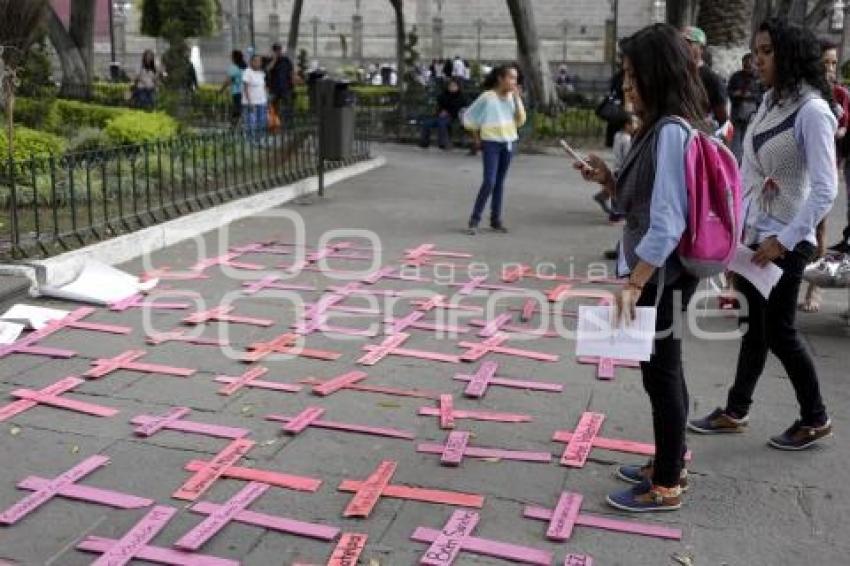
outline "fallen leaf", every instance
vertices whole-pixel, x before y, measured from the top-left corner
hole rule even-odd
[[[10,435],[15,436],[16,436],[21,433],[21,428],[17,426],[12,426],[9,430]]]
[[[262,443],[263,446],[268,446],[272,445],[276,443],[276,441],[275,439],[271,439]]]
[[[694,566],[694,561],[692,556],[684,554],[675,553],[670,556],[674,561],[683,566]]]
[[[380,566],[380,564],[378,560],[374,559],[370,559],[369,564],[369,566]]]
[[[385,401],[381,402],[377,402],[378,406],[385,408],[401,408],[401,405],[395,402]]]
[[[78,445],[74,445],[73,447],[72,445],[71,452],[72,454],[76,454],[80,451],[80,447]]]
[[[244,405],[241,409],[241,413],[247,415],[251,414],[253,412],[254,406],[249,404],[250,405]]]

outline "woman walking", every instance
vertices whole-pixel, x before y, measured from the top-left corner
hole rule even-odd
[[[221,92],[229,91],[231,98],[231,123],[233,127],[237,127],[239,123],[242,113],[243,74],[247,66],[242,50],[233,50],[231,56],[231,63],[227,71],[227,76],[221,89]]]
[[[526,114],[517,86],[518,71],[514,63],[496,67],[487,77],[483,84],[484,91],[467,110],[463,116],[463,122],[466,129],[472,132],[475,146],[481,145],[483,160],[483,181],[478,193],[468,224],[468,235],[475,235],[488,200],[492,198],[491,205],[490,226],[494,231],[504,233],[508,232],[502,221],[502,211],[504,183],[518,137],[517,129],[525,123]]]
[[[146,50],[143,54],[140,72],[137,76],[134,85],[133,96],[137,107],[147,110],[152,110],[155,106],[155,95],[158,84],[159,78],[157,71],[154,52],[150,50]]]
[[[597,182],[614,195],[626,220],[618,254],[618,275],[629,279],[616,298],[618,317],[632,320],[636,306],[657,306],[656,333],[653,354],[649,361],[641,363],[642,380],[651,404],[656,452],[655,460],[644,466],[620,466],[617,476],[635,486],[608,496],[608,504],[623,510],[638,512],[665,511],[679,509],[687,482],[684,466],[686,424],[689,402],[683,371],[681,346],[682,302],[692,295],[698,280],[683,269],[676,250],[687,225],[688,202],[685,175],[685,147],[691,133],[691,125],[704,126],[706,96],[686,43],[677,30],[667,24],[655,24],[622,41],[624,92],[641,123],[630,151],[616,177],[598,156],[588,155],[589,167],[577,164],[585,179]]]
[[[746,327],[741,344],[734,384],[729,391],[726,406],[688,424],[692,431],[707,434],[743,432],[747,426],[754,390],[765,366],[768,352],[772,352],[781,362],[795,392],[800,408],[800,417],[786,431],[769,439],[769,446],[784,450],[802,450],[831,435],[832,428],[820,391],[816,367],[797,330],[795,317],[803,270],[816,254],[816,227],[829,211],[837,194],[837,176],[835,150],[836,119],[831,109],[832,89],[826,78],[819,42],[812,32],[779,19],[770,19],[760,26],[755,39],[756,67],[762,82],[769,89],[746,134],[742,172],[747,204],[744,226],[744,243],[755,251],[754,262],[762,266],[772,262],[783,270],[782,277],[766,299],[743,277],[736,277],[736,287],[746,300],[748,315],[740,320]]]
[[[246,129],[249,133],[249,137],[257,144],[261,144],[267,128],[267,116],[268,94],[265,71],[263,70],[262,59],[261,55],[254,55],[251,59],[251,67],[244,70],[242,77],[243,89],[242,87],[243,122]]]

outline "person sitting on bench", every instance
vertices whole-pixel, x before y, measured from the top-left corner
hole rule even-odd
[[[443,149],[448,149],[450,145],[449,129],[453,121],[458,121],[460,112],[466,105],[466,100],[460,88],[460,83],[456,79],[452,79],[447,82],[445,90],[438,96],[437,103],[436,115],[423,120],[422,127],[420,146],[426,148],[430,145],[431,131],[435,127],[438,131],[438,146]]]

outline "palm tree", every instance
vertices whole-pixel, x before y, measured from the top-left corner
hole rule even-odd
[[[751,25],[756,0],[703,0],[699,6],[697,24],[706,32],[715,70],[727,76],[739,68],[741,56],[750,50],[750,46],[752,30]]]

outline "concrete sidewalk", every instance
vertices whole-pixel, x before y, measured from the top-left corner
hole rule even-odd
[[[416,443],[445,441],[435,417],[416,416],[418,407],[436,405],[431,400],[343,390],[327,397],[245,388],[233,396],[219,395],[215,375],[237,376],[248,367],[214,348],[176,343],[145,345],[144,328],[174,329],[186,313],[157,311],[146,317],[139,309],[116,314],[101,308],[90,320],[133,327],[128,337],[69,329],[44,340],[41,345],[77,350],[79,355],[66,361],[15,353],[0,360],[0,406],[14,388],[40,389],[66,376],[84,373],[94,358],[111,357],[130,349],[146,349],[144,361],[199,370],[190,379],[121,371],[84,384],[68,397],[121,409],[119,415],[104,419],[40,405],[0,425],[0,511],[25,496],[14,484],[28,476],[54,477],[93,454],[106,454],[112,462],[79,483],[148,497],[181,510],[152,543],[167,548],[202,520],[170,495],[191,475],[182,469],[190,459],[209,459],[229,441],[163,430],[150,438],[134,436],[129,420],[139,414],[162,414],[175,405],[192,407],[191,420],[249,429],[256,444],[238,465],[322,479],[324,485],[314,494],[272,487],[250,509],[370,535],[360,564],[416,565],[428,545],[409,540],[416,527],[440,528],[451,514],[453,507],[382,497],[367,520],[345,519],[341,516],[352,495],[335,489],[343,479],[365,479],[385,459],[399,462],[392,483],[481,494],[486,498],[476,536],[552,551],[556,565],[570,552],[591,555],[597,565],[650,566],[674,564],[764,566],[811,564],[839,566],[848,562],[850,528],[845,519],[850,493],[849,448],[841,439],[849,424],[850,392],[846,386],[849,331],[837,315],[846,308],[847,293],[829,291],[820,314],[801,315],[800,321],[815,357],[837,438],[805,453],[782,453],[766,447],[767,438],[790,425],[798,412],[792,390],[778,362],[772,358],[761,382],[747,434],[721,438],[690,437],[692,484],[682,511],[661,516],[623,516],[604,505],[605,494],[623,486],[613,475],[614,463],[643,462],[640,457],[594,449],[584,469],[567,469],[557,464],[564,445],[551,442],[553,431],[573,429],[584,410],[606,413],[601,436],[649,442],[652,438],[649,405],[636,370],[618,369],[615,381],[597,381],[594,368],[576,363],[574,342],[550,338],[516,342],[518,347],[561,355],[555,364],[491,354],[502,375],[563,384],[561,394],[492,387],[481,401],[463,398],[464,383],[451,379],[456,372],[472,372],[479,364],[455,365],[391,356],[369,368],[354,364],[363,346],[383,339],[354,340],[316,334],[307,337],[307,347],[342,353],[338,361],[294,360],[262,362],[270,381],[293,383],[310,376],[325,379],[356,369],[368,372],[367,384],[453,393],[456,407],[532,415],[532,423],[457,421],[457,429],[473,432],[472,445],[553,453],[551,464],[466,459],[459,468],[440,467],[439,456],[416,453]],[[381,265],[394,265],[406,249],[428,241],[441,249],[468,252],[497,273],[503,263],[554,264],[560,273],[582,275],[618,237],[590,196],[593,189],[582,182],[561,157],[519,155],[509,176],[505,221],[512,233],[467,236],[462,232],[480,179],[480,162],[461,153],[385,146],[373,150],[387,157],[387,166],[330,188],[327,200],[308,206],[289,205],[278,210],[303,216],[308,244],[315,245],[328,230],[371,230],[381,238]],[[145,514],[145,510],[120,510],[56,497],[13,526],[0,528],[0,563],[73,566],[92,562],[94,556],[73,549],[87,535],[119,539]],[[335,545],[233,522],[202,547],[203,553],[256,565],[325,564]],[[526,503],[552,507],[563,489],[584,495],[583,511],[683,529],[682,541],[674,542],[577,526],[568,544],[548,543],[545,522],[521,518]],[[686,339],[686,370],[694,414],[703,414],[722,402],[736,363],[738,342]],[[261,215],[237,221],[229,229],[166,248],[151,257],[153,265],[185,270],[201,257],[219,255],[220,245],[295,238],[290,224],[280,217]],[[276,320],[272,328],[211,323],[203,328],[207,338],[226,332],[235,351],[286,332],[295,319],[290,305],[272,295],[238,297],[235,313]],[[415,432],[415,442],[309,428],[294,438],[280,434],[280,424],[263,419],[270,413],[293,415],[314,404],[323,407],[328,419]],[[197,291],[207,308],[232,299],[242,284],[216,266],[205,280],[163,282],[163,288]],[[433,333],[413,329],[409,347],[458,355],[457,340],[438,339]],[[222,503],[246,485],[243,481],[219,479],[201,500]],[[440,285],[383,280],[378,289],[429,289],[450,295],[457,291]],[[248,253],[239,259],[272,267],[291,258]],[[294,281],[323,288],[338,282],[308,271]],[[505,564],[497,559],[461,553],[455,564]],[[831,233],[841,232],[845,202],[843,194],[832,215]],[[733,329],[733,320],[715,317],[700,324],[708,330]],[[359,269],[365,262],[330,260],[339,269]],[[543,291],[554,285],[528,279],[519,285]],[[29,303],[72,309],[73,304],[40,299]],[[332,322],[355,327],[366,323],[359,318]],[[124,265],[128,271],[141,272],[142,260]],[[483,298],[471,297],[463,302],[485,305]],[[454,280],[467,281],[464,269]],[[357,236],[339,232],[341,240]]]

